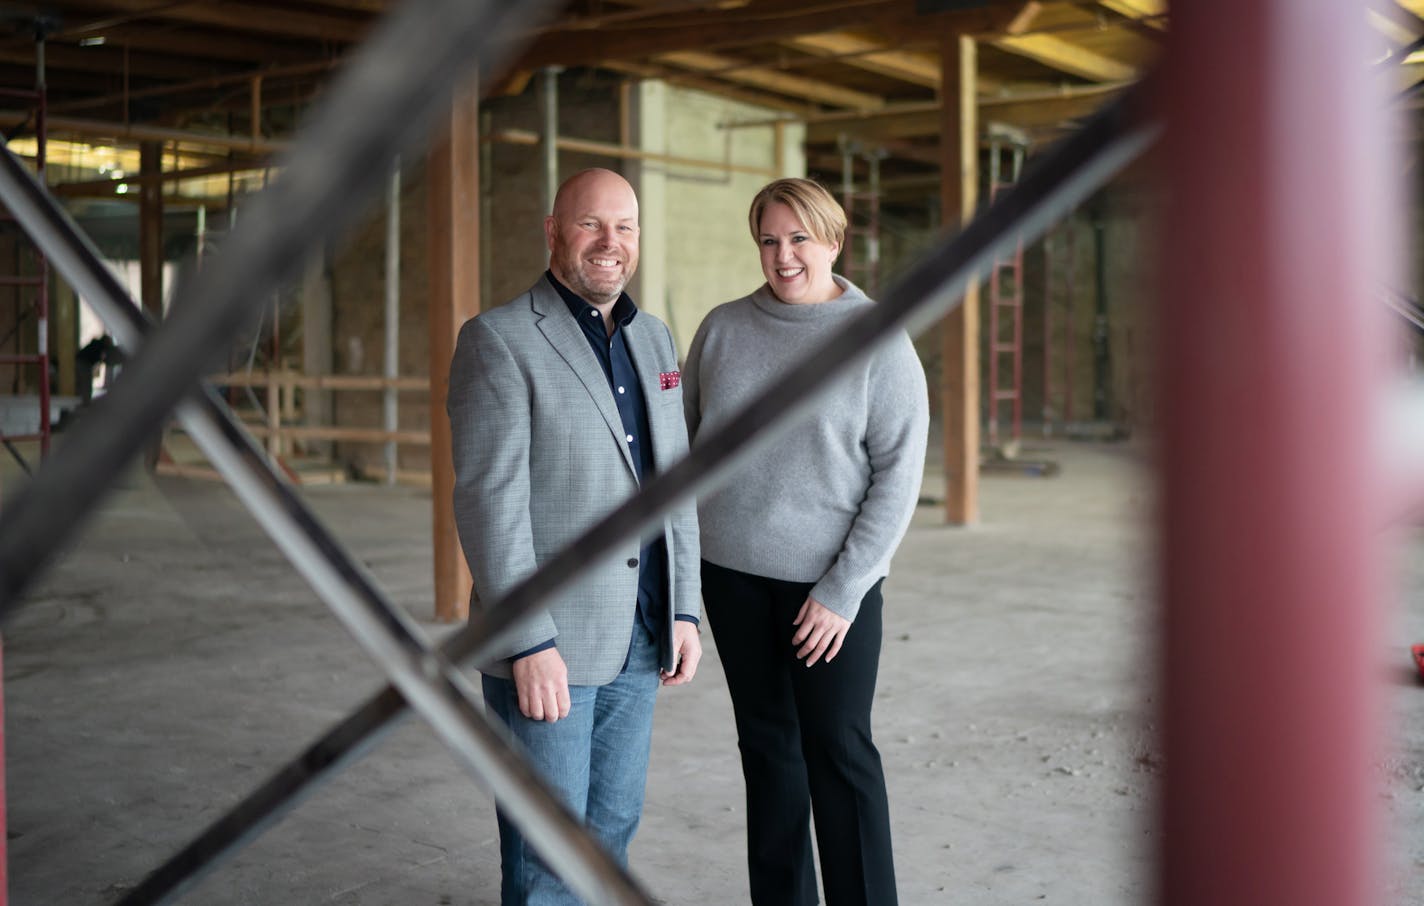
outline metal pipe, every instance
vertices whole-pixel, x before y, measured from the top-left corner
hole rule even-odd
[[[1378,656],[1383,618],[1379,502],[1385,491],[1373,443],[1387,353],[1383,306],[1371,303],[1378,280],[1395,273],[1392,260],[1402,228],[1382,85],[1368,73],[1370,37],[1354,0],[1205,0],[1175,6],[1164,99],[1171,126],[1160,169],[1173,179],[1162,244],[1163,272],[1161,495],[1160,587],[1163,592],[1163,714],[1165,759],[1158,897],[1167,906],[1246,904],[1360,906],[1385,902],[1376,871],[1383,868],[1379,782],[1383,693]]]
[[[384,377],[393,382],[399,375],[400,259],[400,210],[401,178],[399,157],[390,173],[387,203],[386,257],[385,278],[385,324]],[[383,396],[383,426],[388,433],[398,430],[398,395],[394,386],[387,386]],[[395,485],[398,462],[397,443],[389,440],[384,446],[384,455],[387,485]]]
[[[637,148],[599,141],[560,136],[555,139],[558,150],[600,155],[623,160],[634,160],[683,167],[692,167],[732,173],[742,173],[772,178],[780,175],[777,169],[744,164],[734,164],[728,159],[719,160],[696,158],[645,151]],[[483,143],[501,143],[532,146],[541,144],[540,134],[525,130],[513,129],[504,129],[495,131],[482,130]]]
[[[542,125],[540,145],[542,168],[542,187],[545,212],[552,212],[559,177],[558,156],[558,139],[559,135],[558,120],[559,105],[558,96],[558,67],[544,67],[539,74],[539,91],[538,96]]]

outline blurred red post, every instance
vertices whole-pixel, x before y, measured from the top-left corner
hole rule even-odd
[[[5,906],[8,902],[8,875],[7,826],[5,775],[6,764],[4,742],[3,644],[0,644],[0,906]]]
[[[1372,76],[1365,10],[1354,0],[1198,0],[1173,6],[1164,94],[1168,128],[1161,166],[1169,198],[1164,247],[1162,572],[1165,778],[1159,900],[1169,906],[1359,906],[1379,902],[1380,831],[1371,765],[1380,748],[1378,649],[1382,593],[1378,566],[1379,470],[1371,457],[1386,353],[1378,286],[1389,274],[1391,234],[1400,224],[1381,190],[1382,180],[1401,178],[1388,153],[1381,80]]]

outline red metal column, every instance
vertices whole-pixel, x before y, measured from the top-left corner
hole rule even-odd
[[[1166,780],[1160,898],[1167,905],[1353,906],[1378,902],[1379,834],[1371,765],[1380,743],[1375,663],[1381,623],[1371,440],[1384,346],[1376,289],[1398,224],[1379,189],[1382,176],[1400,172],[1388,159],[1382,105],[1368,76],[1364,10],[1353,0],[1199,0],[1173,7],[1166,91],[1169,128],[1163,166],[1171,197],[1165,241],[1163,574]]]
[[[5,785],[5,769],[6,763],[4,745],[4,735],[3,680],[0,680],[0,906],[5,906],[8,902],[8,884],[7,817],[6,807],[7,797]],[[3,664],[0,662],[0,677],[3,677]]]

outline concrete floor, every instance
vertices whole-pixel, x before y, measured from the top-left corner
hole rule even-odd
[[[876,727],[889,778],[903,904],[1129,904],[1152,900],[1153,790],[1163,766],[1153,741],[1150,479],[1133,447],[1063,443],[1023,451],[1062,464],[1058,477],[989,474],[981,485],[983,524],[969,530],[943,528],[937,509],[921,507],[887,586],[886,634]],[[11,903],[20,906],[110,903],[381,685],[382,678],[224,488],[205,482],[131,474],[3,629]],[[492,805],[419,721],[411,720],[182,900],[202,904],[496,904],[499,871]],[[745,903],[742,791],[728,699],[711,637],[697,682],[660,697],[646,814],[631,857],[635,874],[667,904]],[[1389,903],[1417,902],[1424,871],[1424,689],[1408,671],[1404,646],[1424,639],[1424,538],[1415,532],[1401,541],[1402,601],[1381,644],[1382,682],[1397,746],[1379,766],[1379,786],[1391,826]],[[429,493],[349,484],[309,489],[304,495],[401,604],[438,635],[430,616]],[[931,469],[925,492],[939,494],[943,480]]]

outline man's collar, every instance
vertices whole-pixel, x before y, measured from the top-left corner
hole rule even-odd
[[[588,312],[596,309],[584,299],[559,281],[551,270],[546,270],[546,278],[558,293],[576,320],[582,320],[588,317]],[[612,314],[613,322],[625,328],[632,321],[638,311],[630,296],[623,291],[613,306]]]

